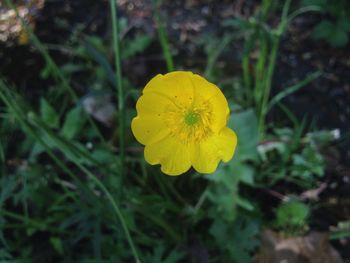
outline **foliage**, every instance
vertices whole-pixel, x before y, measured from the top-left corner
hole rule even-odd
[[[303,231],[303,227],[307,224],[307,220],[309,216],[310,212],[310,208],[301,202],[294,200],[290,200],[283,203],[277,208],[276,215],[276,226],[281,227],[286,231],[290,233],[295,234]]]
[[[313,30],[312,35],[315,40],[324,40],[334,47],[344,47],[348,44],[349,40],[350,26],[350,6],[348,1],[344,0],[335,1],[327,0],[305,0],[300,4],[303,6],[315,6],[319,8],[321,12],[325,15],[325,18],[315,26]]]

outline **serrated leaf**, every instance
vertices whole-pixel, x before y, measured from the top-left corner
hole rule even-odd
[[[295,227],[303,226],[305,224],[310,212],[310,208],[301,202],[297,201],[290,201],[288,202],[283,203],[277,208],[276,215],[276,224],[279,226],[286,227],[290,226]]]
[[[55,250],[61,255],[65,254],[64,253],[64,251],[62,241],[59,237],[52,237],[51,236],[50,241]]]
[[[123,51],[121,55],[122,59],[125,59],[133,56],[140,52],[144,51],[151,43],[152,42],[152,38],[150,36],[146,35],[138,35],[140,36],[136,36],[134,39],[126,41],[125,42],[123,46]]]
[[[59,117],[54,108],[48,103],[46,99],[42,98],[41,97],[40,104],[40,114],[42,119],[49,127],[53,128],[57,128],[59,124]]]
[[[63,136],[68,139],[72,139],[80,132],[84,125],[86,121],[86,117],[81,106],[79,105],[78,105],[67,113],[61,132],[62,136]]]

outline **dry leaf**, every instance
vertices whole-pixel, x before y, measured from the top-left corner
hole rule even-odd
[[[256,262],[259,263],[341,263],[343,262],[337,251],[330,244],[326,233],[313,232],[306,236],[302,237],[291,237],[285,238],[270,230],[265,230],[262,235],[262,241],[259,253],[258,253]]]

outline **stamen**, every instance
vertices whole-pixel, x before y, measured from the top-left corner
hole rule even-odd
[[[192,126],[196,124],[197,124],[200,119],[200,115],[196,112],[192,111],[190,111],[185,115],[184,120],[187,125]]]
[[[209,137],[212,131],[210,127],[212,119],[212,115],[211,106],[209,102],[198,104],[196,106],[192,105],[184,105],[180,108],[175,109],[170,107],[166,114],[163,116],[171,133],[171,135],[178,139],[181,142],[185,144],[192,143],[197,143]]]

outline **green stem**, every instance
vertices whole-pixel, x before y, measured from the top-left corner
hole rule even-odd
[[[174,65],[168,40],[166,32],[163,21],[162,21],[160,13],[160,8],[161,0],[153,0],[155,7],[155,14],[154,12],[156,25],[159,39],[161,46],[164,58],[166,62],[168,72],[174,71]]]
[[[213,80],[213,73],[215,66],[216,63],[219,57],[222,53],[223,51],[232,40],[233,39],[233,35],[225,35],[223,39],[216,45],[216,43],[215,42],[214,46],[208,53],[207,65],[205,70],[204,75],[207,79],[212,80]]]
[[[264,91],[261,103],[259,114],[260,114],[259,119],[259,136],[261,140],[264,136],[265,130],[265,125],[267,110],[267,105],[271,90],[272,79],[276,62],[278,48],[279,46],[279,40],[280,40],[278,36],[276,36],[273,40],[271,51],[269,58],[269,63],[266,75],[266,79],[264,85]]]
[[[288,13],[291,2],[291,0],[286,0],[283,9],[280,23],[276,31],[272,36],[272,41],[271,52],[269,58],[269,62],[267,71],[266,76],[266,80],[264,84],[264,91],[261,105],[260,109],[259,124],[258,128],[259,132],[259,137],[263,139],[265,132],[265,127],[266,117],[268,110],[267,103],[268,105],[268,100],[270,96],[272,81],[273,76],[276,62],[277,54],[280,42],[281,37],[286,28],[288,21]]]
[[[119,28],[119,24],[118,22],[117,15],[116,0],[110,0],[110,7],[112,22],[112,28],[113,42],[115,57],[115,63],[117,90],[118,107],[119,127],[119,139],[120,161],[121,165],[120,174],[120,189],[122,189],[123,182],[125,175],[125,118],[124,91],[122,81],[121,61],[120,54]],[[120,191],[120,196],[122,196],[122,191]]]

